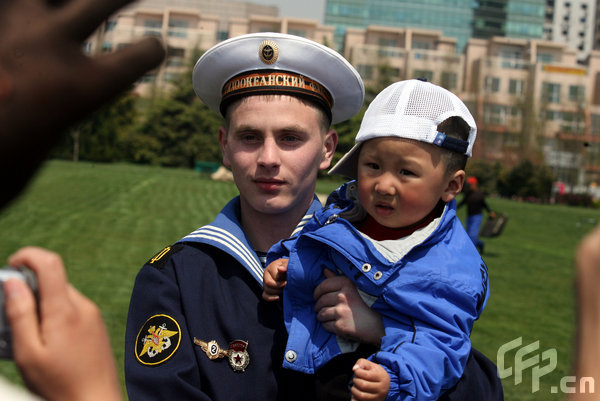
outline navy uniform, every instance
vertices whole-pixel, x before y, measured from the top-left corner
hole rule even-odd
[[[311,376],[294,374],[281,368],[287,336],[279,304],[262,301],[263,265],[241,229],[239,197],[230,202],[210,225],[204,226],[152,257],[138,274],[132,294],[126,332],[125,369],[127,388],[130,400],[166,399],[173,400],[267,400],[313,399]],[[247,95],[281,93],[307,99],[323,109],[333,123],[348,119],[360,110],[364,96],[363,82],[355,69],[335,51],[312,41],[300,37],[275,33],[260,33],[240,36],[218,44],[204,53],[195,66],[193,80],[195,92],[211,109],[224,115],[229,103]],[[316,197],[307,214],[321,206]]]
[[[282,400],[289,399],[277,385],[284,382],[281,365],[285,347],[286,335],[279,304],[262,301],[262,264],[248,243],[239,222],[239,198],[235,198],[223,209],[214,222],[197,230],[151,258],[138,274],[128,316],[125,357],[127,388],[131,400],[163,399],[182,400],[275,400],[279,391]],[[310,387],[298,386],[296,391],[307,391],[301,399],[311,399]],[[309,216],[322,205],[316,200],[308,211]]]

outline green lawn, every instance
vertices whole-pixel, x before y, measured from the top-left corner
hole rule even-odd
[[[47,164],[23,196],[0,214],[0,259],[4,259],[23,245],[39,245],[60,253],[65,260],[71,281],[85,294],[99,304],[107,323],[122,379],[123,343],[127,307],[135,275],[143,263],[159,250],[196,228],[211,221],[221,208],[237,191],[232,183],[213,182],[190,170],[114,164],[110,165],[53,161]],[[558,386],[562,377],[570,374],[574,321],[573,276],[573,253],[578,240],[594,226],[589,219],[600,220],[598,211],[578,208],[529,204],[491,198],[489,202],[495,210],[507,212],[510,220],[502,236],[487,240],[484,258],[489,268],[491,284],[491,297],[483,316],[476,324],[472,336],[473,344],[495,362],[500,345],[521,337],[523,346],[539,341],[539,349],[530,352],[524,358],[539,356],[548,349],[556,349],[558,366],[553,372],[542,377],[539,391],[532,394],[531,368],[524,371],[522,383],[515,385],[513,376],[503,380],[507,400],[557,400],[563,398],[561,394],[552,394],[551,386]],[[20,379],[11,361],[0,362],[0,372],[15,381]],[[318,186],[318,192],[327,192],[337,185],[331,181],[321,181]],[[506,367],[514,365],[515,349],[505,355]],[[545,367],[549,362],[542,357],[539,364]]]

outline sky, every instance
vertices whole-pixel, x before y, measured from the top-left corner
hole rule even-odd
[[[324,18],[325,0],[278,0],[280,1],[272,0],[245,0],[248,2],[267,5],[278,6],[279,8],[279,15],[282,17],[296,17],[314,19],[323,24]]]

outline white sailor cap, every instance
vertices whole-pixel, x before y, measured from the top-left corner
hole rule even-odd
[[[451,151],[470,156],[476,139],[477,129],[475,121],[466,105],[453,93],[439,86],[417,79],[412,79],[393,83],[379,93],[370,104],[366,111],[355,139],[355,144],[351,150],[342,157],[334,167],[330,169],[329,174],[340,174],[352,179],[356,179],[358,161],[360,149],[364,142],[371,139],[385,137],[392,137],[405,138],[429,143]],[[468,139],[464,140],[447,136],[443,133],[438,131],[438,125],[450,117],[460,117],[468,126]]]
[[[287,34],[263,32],[243,35],[223,41],[205,52],[196,63],[193,73],[193,86],[197,95],[211,110],[224,115],[227,107],[232,101],[241,97],[260,94],[286,94],[303,97],[321,106],[330,117],[332,124],[343,121],[357,114],[363,104],[364,94],[364,87],[361,77],[351,64],[337,52],[325,46],[302,37]]]

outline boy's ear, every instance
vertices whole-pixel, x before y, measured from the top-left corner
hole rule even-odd
[[[448,178],[447,185],[442,195],[441,199],[446,203],[456,198],[456,197],[462,190],[464,183],[466,174],[464,170],[459,170],[452,174]]]

